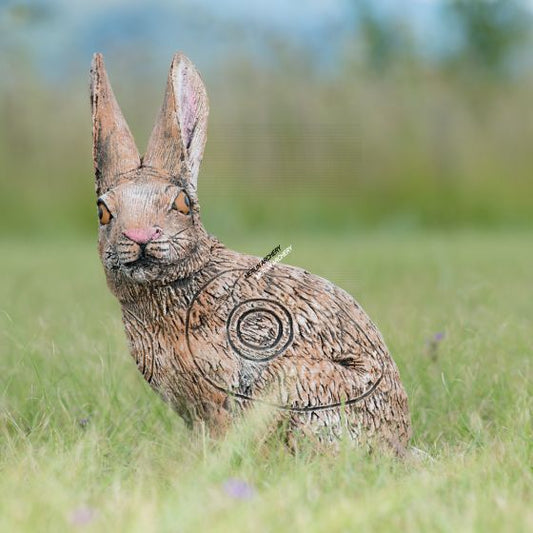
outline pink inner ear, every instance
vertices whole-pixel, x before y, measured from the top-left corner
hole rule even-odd
[[[186,65],[182,65],[179,73],[181,82],[179,85],[180,89],[179,100],[180,104],[179,107],[181,118],[180,123],[180,127],[184,144],[187,150],[190,148],[195,128],[198,118],[200,96],[198,90],[194,83],[194,73],[190,72]]]

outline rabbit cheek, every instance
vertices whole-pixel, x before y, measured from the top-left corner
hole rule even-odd
[[[179,262],[187,258],[194,252],[196,245],[197,241],[196,237],[192,231],[182,231],[179,235],[171,239],[170,243],[171,249],[171,257],[174,262]]]
[[[109,271],[117,271],[120,267],[120,261],[117,252],[112,232],[110,230],[109,226],[101,226],[99,231],[98,250],[104,268]]]

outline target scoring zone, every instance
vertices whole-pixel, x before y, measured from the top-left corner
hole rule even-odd
[[[273,300],[257,298],[244,301],[233,308],[228,317],[226,324],[227,337],[231,347],[237,354],[248,360],[256,362],[263,362],[268,361],[285,351],[293,339],[293,324],[291,315],[284,306]]]
[[[295,324],[290,308],[272,298],[271,288],[272,280],[265,276],[261,279],[261,284],[252,291],[248,281],[244,276],[246,269],[228,269],[214,276],[197,291],[188,308],[185,327],[187,346],[199,376],[215,388],[236,398],[270,404],[278,409],[299,412],[326,410],[356,403],[373,394],[381,383],[384,373],[383,359],[371,361],[366,374],[359,383],[346,375],[346,368],[326,359],[308,361],[307,366],[300,366],[294,356]],[[336,378],[342,387],[331,397],[326,389],[318,388],[311,404],[299,397],[297,382],[303,383],[312,376],[327,383]],[[258,370],[257,380],[252,391],[241,388],[241,371],[247,363]],[[276,383],[282,384],[279,398],[271,402],[261,397],[263,392]],[[253,298],[254,294],[265,294],[264,298]],[[295,379],[292,386],[287,390],[286,385]],[[266,376],[267,381],[262,381],[261,376]],[[236,364],[239,358],[243,364]]]

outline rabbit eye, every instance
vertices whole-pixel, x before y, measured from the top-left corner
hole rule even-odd
[[[190,214],[190,209],[191,203],[189,197],[185,191],[181,191],[177,196],[173,204],[173,208],[182,213],[186,215]]]
[[[111,213],[105,204],[101,199],[97,203],[97,207],[99,220],[101,225],[106,225],[110,222],[112,218],[112,214]]]

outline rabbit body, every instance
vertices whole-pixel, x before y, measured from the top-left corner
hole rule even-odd
[[[187,422],[204,421],[215,433],[225,429],[235,415],[255,401],[269,402],[290,418],[290,429],[311,433],[321,441],[339,438],[345,426],[353,438],[378,436],[396,449],[403,449],[408,442],[410,431],[406,394],[399,380],[398,372],[376,327],[352,297],[328,281],[295,267],[277,264],[257,279],[246,274],[260,259],[232,252],[213,239],[208,261],[198,273],[185,280],[158,286],[134,285],[126,290],[127,298],[123,298],[124,282],[113,288],[122,304],[124,323],[131,351],[143,376]]]
[[[249,274],[261,259],[229,250],[207,233],[200,222],[196,190],[196,178],[205,140],[207,101],[202,82],[190,61],[178,54],[172,62],[165,100],[144,158],[140,159],[110,87],[100,55],[95,57],[92,73],[93,128],[96,178],[100,221],[99,248],[109,287],[120,303],[130,350],[144,379],[191,425],[202,421],[215,434],[223,433],[237,416],[256,403],[270,404],[276,414],[275,420],[285,423],[289,436],[299,432],[313,437],[323,444],[335,443],[346,433],[356,442],[382,442],[401,455],[405,451],[411,432],[407,398],[396,367],[377,328],[351,296],[328,281],[299,268],[275,263],[256,276]]]

